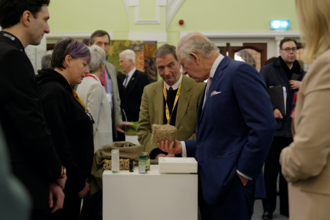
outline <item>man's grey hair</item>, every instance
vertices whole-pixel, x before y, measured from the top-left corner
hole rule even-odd
[[[188,34],[180,39],[177,48],[177,52],[180,52],[180,59],[183,60],[187,61],[189,64],[192,60],[192,59],[190,55],[192,53],[200,54],[204,57],[211,57],[212,55],[211,51],[215,51],[215,52],[219,53],[219,50],[215,44],[206,37],[203,35],[197,32],[193,32]]]
[[[155,62],[157,58],[164,58],[166,55],[171,54],[172,54],[176,61],[178,61],[176,53],[176,47],[172,45],[166,44],[163,45],[157,49],[157,51],[155,53],[154,58]]]
[[[104,50],[100,47],[96,45],[92,45],[89,49],[90,49],[91,56],[91,60],[89,65],[89,69],[91,73],[96,72],[99,68],[101,63],[103,63],[104,65],[105,61],[106,55]]]
[[[49,68],[51,67],[51,56],[53,55],[49,54],[47,54],[43,56],[41,61],[41,65],[42,69]]]
[[[125,59],[129,61],[130,60],[132,60],[134,66],[135,64],[135,54],[133,50],[128,49],[123,51],[119,54],[119,58],[121,55],[125,55]]]

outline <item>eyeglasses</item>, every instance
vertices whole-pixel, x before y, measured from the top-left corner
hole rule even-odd
[[[291,52],[296,52],[297,50],[297,48],[293,47],[294,48],[290,48],[280,49],[283,50],[289,53],[289,52],[293,51]]]

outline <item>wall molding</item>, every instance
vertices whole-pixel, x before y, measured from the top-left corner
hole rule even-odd
[[[185,0],[168,0],[167,2],[166,19],[166,28],[168,28],[175,14],[176,14],[178,10]]]
[[[129,7],[134,7],[135,9],[135,24],[160,24],[161,20],[160,18],[161,10],[160,10],[162,6],[167,6],[167,0],[156,0],[156,9],[155,7],[156,13],[156,19],[139,19],[139,0],[122,0],[125,6],[127,12],[128,18],[128,19],[130,18],[129,13]]]
[[[275,56],[279,56],[279,45],[281,40],[286,37],[290,37],[296,39],[299,43],[300,39],[300,31],[287,31],[279,30],[277,31],[218,31],[200,32],[214,42],[216,46],[220,47],[224,47],[228,43],[233,46],[240,46],[244,43],[253,42],[257,42],[261,43],[262,42],[267,43],[267,57]],[[186,32],[182,31],[180,34],[180,38],[181,38],[191,32]]]
[[[266,38],[281,39],[285,37],[289,37],[298,38],[300,37],[300,32],[298,31],[209,31],[205,32],[199,32],[201,33],[209,38]],[[191,32],[184,31],[180,31],[180,38],[181,38]]]
[[[166,6],[166,29],[169,26],[174,16],[182,4],[185,0],[156,0],[156,19],[139,19],[139,0],[122,0],[126,10],[128,18],[128,20],[130,20],[129,9],[129,7],[135,7],[135,24],[160,24],[161,20],[160,17],[161,9],[160,11],[161,6]]]
[[[47,43],[56,43],[59,39],[63,38],[68,37],[78,40],[89,39],[91,35],[94,32],[50,32],[50,33],[45,35],[47,40]],[[113,40],[115,39],[115,33],[113,32],[108,32],[112,41]]]
[[[165,42],[166,44],[167,40],[167,32],[129,32],[128,35],[128,39],[131,40],[135,40],[150,41]]]

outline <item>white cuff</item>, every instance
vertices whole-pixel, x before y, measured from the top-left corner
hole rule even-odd
[[[182,157],[187,157],[186,146],[184,141],[179,142],[181,143],[182,147]]]
[[[252,180],[252,178],[248,176],[247,176],[239,171],[237,169],[236,171],[237,173],[245,178],[249,180]]]

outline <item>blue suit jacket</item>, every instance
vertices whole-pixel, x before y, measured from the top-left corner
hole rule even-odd
[[[204,199],[210,206],[219,203],[237,175],[236,170],[254,179],[256,183],[255,186],[255,197],[261,197],[265,196],[263,178],[261,170],[268,153],[276,127],[272,107],[263,78],[253,67],[246,63],[233,60],[226,56],[220,63],[216,71],[212,81],[204,108],[202,109],[204,99],[202,99],[198,110],[196,129],[196,140],[185,141],[188,157],[195,157],[198,162],[199,172]],[[214,96],[210,96],[213,91],[222,92]]]

